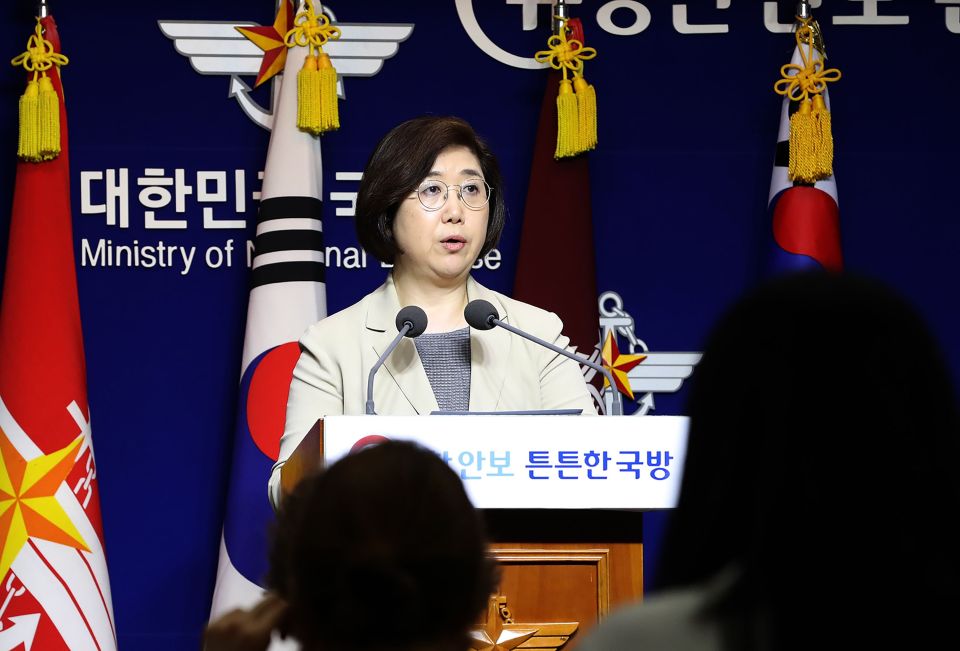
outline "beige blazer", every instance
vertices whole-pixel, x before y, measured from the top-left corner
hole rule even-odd
[[[312,325],[300,339],[301,356],[294,370],[287,405],[285,430],[280,443],[280,454],[270,479],[270,498],[276,506],[279,499],[279,470],[318,418],[326,415],[365,414],[368,372],[398,333],[394,320],[401,307],[391,275],[384,284],[355,304]],[[471,330],[470,411],[496,411],[579,408],[586,414],[597,414],[577,363],[498,327],[487,331]],[[440,409],[412,339],[404,338],[379,370],[374,379],[374,398],[376,413],[386,415],[425,415]],[[481,298],[493,304],[503,321],[561,347],[568,347],[569,339],[561,334],[562,322],[556,315],[487,289],[468,277],[467,300]]]

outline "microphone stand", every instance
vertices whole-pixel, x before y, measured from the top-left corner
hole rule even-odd
[[[399,343],[414,327],[412,322],[406,321],[396,336],[372,368],[368,376],[367,391],[368,398],[365,405],[365,415],[376,415],[374,410],[373,389],[375,375],[380,366],[382,365]]]
[[[610,384],[611,390],[616,390],[616,385],[612,376],[609,370],[600,365],[578,356],[565,349],[533,336],[506,323],[491,315],[488,322],[503,328],[510,332],[540,345],[544,346],[553,351],[564,356],[586,365],[602,373]],[[611,413],[608,415],[622,415],[622,402],[614,398],[611,405]]]

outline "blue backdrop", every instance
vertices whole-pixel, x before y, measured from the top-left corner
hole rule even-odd
[[[160,28],[159,21],[274,22],[272,0],[207,3],[173,0],[162,3],[53,3],[69,65],[63,70],[70,124],[74,229],[93,428],[119,643],[123,649],[194,649],[207,616],[216,568],[232,439],[247,293],[246,241],[251,239],[268,134],[243,111],[244,93],[230,97],[230,75],[198,73]],[[771,90],[794,45],[791,34],[773,32],[773,21],[789,22],[795,2],[586,0],[570,6],[599,55],[586,69],[600,99],[599,147],[590,156],[598,289],[618,291],[651,351],[697,351],[722,307],[758,281],[770,238],[766,205],[782,99]],[[831,87],[842,236],[847,268],[886,280],[916,303],[941,339],[955,376],[960,368],[959,316],[954,288],[960,227],[956,206],[960,41],[960,7],[927,2],[835,0],[814,11],[824,30],[831,65],[842,69],[843,79]],[[498,268],[478,271],[480,282],[510,293],[545,72],[509,66],[491,53],[528,57],[545,44],[549,9],[534,0],[363,1],[331,5],[340,23],[413,24],[413,31],[373,77],[345,77],[340,131],[323,137],[326,244],[349,254],[356,242],[348,212],[361,167],[380,136],[401,120],[424,113],[461,115],[488,139],[504,167],[509,215]],[[8,65],[0,73],[0,206],[11,206],[18,98],[23,89],[23,75]],[[328,310],[342,309],[381,282],[384,272],[375,261],[351,269],[348,255],[327,274]],[[152,267],[106,264],[109,245],[159,246],[195,251],[188,270],[179,250]],[[0,37],[12,59],[32,32],[33,2],[3,3]],[[172,179],[170,204],[152,209],[141,191],[156,184],[150,170]],[[683,392],[657,398],[657,413],[682,413]],[[8,208],[0,208],[0,262],[5,261]],[[265,108],[270,106],[269,84],[248,96]],[[243,221],[204,225],[204,208],[216,220]],[[177,185],[191,187],[177,210]],[[877,395],[877,410],[898,396]],[[731,388],[730,402],[751,399]],[[559,251],[557,264],[577,264]],[[148,227],[150,210],[163,228]]]

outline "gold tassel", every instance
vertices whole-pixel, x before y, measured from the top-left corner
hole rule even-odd
[[[826,69],[822,56],[822,42],[818,47],[819,29],[810,17],[802,20],[795,33],[796,42],[801,64],[788,64],[781,67],[781,79],[774,84],[774,91],[790,100],[800,102],[799,108],[790,118],[790,128],[788,178],[793,181],[810,184],[832,176],[833,148],[831,117],[823,96],[827,89],[827,84],[841,79],[841,72],[836,69]]]
[[[548,49],[536,52],[535,61],[549,64],[553,69],[562,71],[564,77],[560,82],[557,100],[558,124],[555,158],[571,157],[595,148],[597,141],[597,118],[595,89],[582,77],[583,62],[596,57],[596,49],[584,46],[580,40],[567,38],[569,19],[555,15],[562,22],[559,32],[548,39]],[[568,80],[568,74],[572,74],[574,81]]]
[[[815,173],[818,178],[827,178],[833,174],[832,162],[833,164],[834,145],[832,135],[832,123],[830,111],[827,109],[825,101],[821,95],[813,97],[813,114],[815,122],[815,135],[814,139],[816,150],[816,168]]]
[[[817,167],[816,162],[817,155],[815,137],[816,126],[811,101],[807,99],[802,101],[798,110],[790,117],[789,161],[788,174],[791,179],[811,184],[817,180],[815,172]]]
[[[558,119],[557,142],[555,158],[570,157],[582,152],[579,146],[579,124],[577,100],[573,90],[572,83],[565,79],[560,82],[559,93],[557,99]]]
[[[320,133],[339,129],[340,125],[338,108],[337,83],[337,73],[327,54],[321,52],[318,61],[319,70],[320,116]]]
[[[574,79],[574,88],[577,99],[578,112],[579,142],[582,151],[593,150],[597,144],[597,117],[596,94],[594,87],[581,76]]]
[[[23,68],[31,77],[19,103],[19,123],[18,158],[25,161],[38,162],[55,158],[61,153],[61,135],[59,98],[48,72],[69,63],[67,57],[55,51],[52,43],[44,38],[41,21],[38,17],[33,36],[28,39],[26,51],[11,60],[12,65]]]
[[[60,124],[60,109],[58,96],[49,77],[45,75],[39,81],[38,123],[39,131],[39,152],[41,159],[46,160],[55,159],[61,152]]]
[[[18,157],[23,160],[34,162],[40,161],[39,110],[39,83],[35,80],[30,80],[26,89],[19,102],[19,130]]]
[[[297,76],[298,87],[297,127],[314,135],[320,134],[321,129],[321,106],[320,89],[321,85],[317,57],[309,54]]]
[[[341,33],[340,29],[330,24],[330,20],[322,11],[318,14],[315,10],[313,0],[305,0],[304,9],[296,15],[293,28],[285,34],[286,47],[309,47],[308,52],[298,76],[298,102],[297,127],[315,136],[340,127],[338,101],[336,92],[337,74],[328,56],[321,48],[327,41],[339,39]]]

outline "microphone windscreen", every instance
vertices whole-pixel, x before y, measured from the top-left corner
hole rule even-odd
[[[426,330],[428,323],[427,315],[423,309],[414,305],[403,307],[397,314],[395,323],[398,331],[402,329],[405,324],[409,323],[411,327],[405,336],[410,338],[414,338],[419,336]]]
[[[475,299],[467,304],[464,311],[464,315],[465,319],[470,326],[478,330],[488,330],[494,327],[493,319],[499,319],[499,314],[497,310],[490,302],[480,299]]]

